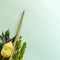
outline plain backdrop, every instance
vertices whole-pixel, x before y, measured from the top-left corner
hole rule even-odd
[[[27,42],[27,48],[25,54],[23,58],[23,60],[60,60],[60,1],[58,0],[0,0],[0,35],[2,31],[6,31],[8,28],[10,31],[10,36],[13,37],[15,35],[16,31],[19,21],[22,11],[25,9],[25,12],[24,19],[20,33],[20,35],[24,36],[23,37],[22,39]]]

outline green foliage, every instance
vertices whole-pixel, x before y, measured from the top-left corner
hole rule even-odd
[[[26,42],[23,43],[21,47],[21,40],[18,40],[16,44],[16,46],[15,51],[13,56],[13,60],[21,60],[23,57],[25,50],[26,46]]]
[[[10,41],[10,33],[8,29],[4,34],[3,31],[1,36],[0,34],[0,39],[2,40],[2,44],[4,44],[9,41]]]
[[[20,54],[19,58],[22,58],[25,51],[26,46],[26,42],[24,42],[21,48]]]

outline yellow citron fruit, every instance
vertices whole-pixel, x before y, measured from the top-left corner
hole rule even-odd
[[[9,42],[5,44],[4,45],[1,51],[1,55],[6,58],[10,57],[11,54],[13,49],[13,45],[12,42]]]

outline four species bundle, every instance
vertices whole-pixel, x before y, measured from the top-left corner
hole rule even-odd
[[[0,34],[0,60],[9,60],[9,56],[10,57],[13,50],[13,47],[15,39],[16,36],[15,36],[12,38],[10,38],[10,33],[8,29],[4,34],[3,31],[1,36]],[[24,52],[25,52],[26,44],[26,42],[21,43],[22,41],[22,36],[20,36],[17,41],[15,47],[14,52],[12,58],[12,60],[22,60]]]

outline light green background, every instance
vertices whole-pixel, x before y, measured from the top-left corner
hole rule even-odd
[[[0,35],[2,31],[7,31],[5,30],[10,29],[11,35],[12,38],[15,34],[19,21],[21,13],[23,10],[24,8],[25,10],[25,14],[24,19],[21,30],[21,33],[20,33],[23,37],[23,41],[27,41],[27,47],[23,60],[60,60],[60,1],[58,0],[0,0]]]

